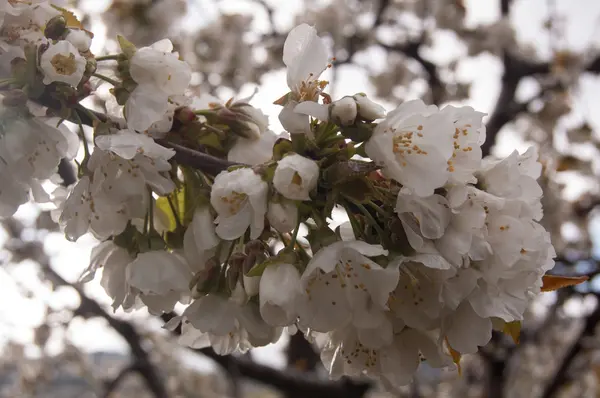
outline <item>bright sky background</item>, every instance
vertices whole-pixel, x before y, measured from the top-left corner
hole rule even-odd
[[[0,347],[10,339],[29,344],[33,338],[33,328],[41,323],[44,316],[42,302],[54,308],[73,307],[77,306],[77,295],[69,289],[62,289],[52,292],[38,278],[34,264],[23,264],[14,268],[10,277],[0,266],[0,333]],[[565,17],[566,31],[559,44],[564,48],[583,51],[600,38],[597,29],[600,13],[600,0],[555,0],[557,13]],[[470,100],[465,103],[483,112],[491,112],[500,88],[501,63],[490,55],[481,55],[463,63],[458,73],[461,78],[474,81]],[[550,53],[549,40],[542,27],[548,15],[548,4],[552,0],[516,0],[511,16],[521,42],[534,44],[546,58]],[[46,238],[46,247],[53,260],[54,267],[64,278],[74,282],[88,263],[90,250],[96,242],[88,236],[82,237],[76,244],[67,242],[60,234],[52,234]],[[68,336],[72,343],[89,352],[101,350],[125,352],[127,345],[100,320],[84,321],[75,318],[68,330]],[[271,103],[286,92],[284,69],[264,76],[262,87],[251,103],[268,114],[273,131],[282,130],[277,118],[279,108]],[[580,88],[582,95],[573,97],[579,114],[566,122],[573,125],[584,114],[597,129],[600,124],[600,115],[593,111],[598,105],[598,96],[593,94],[600,92],[600,80],[596,77],[586,77]],[[336,95],[352,94],[363,91],[373,98],[374,91],[364,73],[359,68],[344,65],[339,67],[336,84]],[[496,20],[499,16],[498,1],[467,0],[468,21],[471,26]],[[454,54],[466,53],[450,34],[441,34],[435,37],[435,48],[426,54],[434,60],[444,61]],[[302,0],[288,0],[284,2],[269,0],[276,8],[275,17],[280,30],[291,29],[293,21],[292,16],[302,5]],[[214,4],[211,0],[192,1],[192,10],[185,22],[187,28],[198,27],[198,21],[207,21],[206,15],[215,17]],[[248,1],[227,1],[224,10],[257,14],[254,24],[257,29],[262,29],[267,21],[264,12]],[[277,366],[285,363],[280,349],[282,344],[254,350],[254,359]],[[499,145],[498,154],[506,155],[516,148],[522,151],[527,146],[514,134],[505,134]],[[108,306],[110,302],[98,282],[98,278],[84,287],[89,295]],[[16,216],[30,223],[38,210],[34,205],[24,205]],[[87,11],[98,12],[107,6],[107,0],[89,0],[86,7]],[[523,99],[535,94],[536,86],[525,85],[518,91]],[[34,298],[24,298],[14,281],[35,292]],[[51,351],[58,352],[61,348],[59,336],[55,334],[50,345]],[[145,310],[132,315],[116,314],[145,320]],[[193,361],[193,365],[202,367],[211,366],[211,361]],[[103,27],[94,23],[92,30],[101,38]],[[251,93],[255,87],[247,86],[238,96],[242,97]],[[573,197],[581,188],[581,184],[576,185],[568,194]],[[95,39],[94,50],[102,47],[102,41]],[[30,349],[29,353],[36,356],[36,349]],[[6,239],[0,233],[0,243]],[[377,63],[377,57],[368,60]]]

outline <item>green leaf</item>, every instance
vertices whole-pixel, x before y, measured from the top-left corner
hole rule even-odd
[[[178,223],[184,218],[185,212],[185,192],[184,187],[177,189],[167,196],[163,197],[159,197],[156,201],[156,207],[166,215],[168,221],[167,230],[171,232],[176,230]],[[169,203],[169,198],[170,198],[174,208],[174,210]]]
[[[336,188],[341,194],[358,203],[365,203],[372,199],[374,195],[374,191],[372,186],[366,179],[362,178],[363,179],[355,179],[336,185]]]
[[[281,160],[286,153],[293,152],[293,146],[292,141],[285,138],[279,138],[275,143],[273,147],[273,159],[277,161]]]
[[[197,142],[202,145],[221,151],[223,151],[224,150],[222,145],[220,139],[219,135],[215,132],[211,131],[207,132],[205,132],[198,138]]]
[[[521,327],[522,327],[521,321],[511,321],[513,322],[509,322],[505,323],[503,330],[502,329],[503,333],[511,337],[513,340],[515,344],[519,344],[520,340]]]
[[[137,50],[137,49],[134,44],[129,41],[124,37],[121,35],[117,35],[117,40],[123,54],[130,60]]]
[[[331,244],[339,240],[335,232],[328,227],[324,226],[319,228],[311,228],[307,235],[307,239],[310,243],[312,252],[315,253],[322,248]]]
[[[341,132],[344,137],[348,138],[357,143],[367,141],[372,135],[375,124],[369,123],[358,123],[355,125],[342,127]]]

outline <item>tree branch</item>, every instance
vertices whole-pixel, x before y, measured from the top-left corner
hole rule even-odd
[[[554,374],[554,376],[544,390],[543,394],[540,396],[543,398],[551,398],[556,396],[562,386],[568,382],[569,378],[568,372],[570,367],[579,354],[583,351],[586,339],[595,335],[596,326],[600,323],[600,305],[598,305],[592,313],[586,318],[584,326],[580,334],[571,348],[565,355],[560,365]]]
[[[227,371],[231,368],[232,364],[242,377],[248,378],[277,389],[283,393],[289,398],[362,398],[371,389],[371,384],[346,378],[339,381],[322,380],[290,369],[283,371],[249,361],[245,358],[228,355],[222,356],[214,352],[211,347],[194,350],[212,359]],[[160,316],[166,322],[177,315],[171,313]],[[177,335],[181,334],[181,329],[177,328],[173,333]]]
[[[110,398],[111,395],[125,379],[129,374],[135,372],[139,371],[138,367],[136,363],[134,363],[122,369],[116,377],[106,384],[106,388],[104,394],[104,398]]]
[[[445,93],[444,85],[438,74],[437,67],[434,63],[423,58],[422,57],[419,52],[422,43],[417,41],[418,42],[410,42],[400,45],[389,45],[379,42],[376,44],[389,51],[395,51],[403,53],[404,55],[413,59],[419,63],[427,75],[427,80],[431,90],[432,98],[432,103],[438,105],[443,101]]]

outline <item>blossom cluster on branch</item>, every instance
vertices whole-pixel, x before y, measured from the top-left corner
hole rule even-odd
[[[187,92],[192,72],[166,39],[143,49],[118,36],[121,53],[97,57],[89,51],[92,38],[70,12],[43,1],[0,1],[0,92],[2,99],[0,130],[0,216],[9,217],[31,197],[37,202],[54,202],[54,216],[71,242],[89,232],[100,241],[82,279],[89,282],[101,268],[101,284],[117,309],[131,310],[146,306],[153,315],[172,311],[177,303],[188,305],[182,315],[171,320],[166,328],[182,327],[181,343],[197,348],[210,346],[221,355],[275,343],[283,332],[302,332],[320,347],[322,361],[332,377],[367,375],[392,388],[409,383],[422,360],[435,367],[455,366],[462,354],[474,353],[491,339],[492,328],[517,336],[526,305],[541,291],[555,254],[548,234],[540,224],[542,191],[536,180],[543,170],[534,149],[499,160],[482,159],[481,145],[485,140],[484,114],[467,107],[425,105],[421,100],[407,101],[388,113],[362,93],[332,99],[326,92],[327,82],[319,79],[323,71],[332,65],[326,45],[313,27],[302,23],[289,33],[282,52],[287,71],[287,93],[274,102],[282,107],[279,118],[286,132],[279,135],[270,130],[266,116],[246,99],[223,101],[207,95],[192,99]],[[91,82],[97,78],[111,84],[115,105],[110,115],[99,114],[80,105],[81,100],[93,94]],[[84,156],[78,164],[78,182],[46,193],[44,181],[54,181],[59,161],[76,157],[81,142]],[[344,211],[348,220],[335,229],[330,225],[334,212]],[[79,135],[55,123],[57,118],[78,124]],[[84,124],[93,125],[93,146],[84,139]],[[111,77],[98,73],[100,63],[113,69]],[[570,282],[553,280],[556,286]]]

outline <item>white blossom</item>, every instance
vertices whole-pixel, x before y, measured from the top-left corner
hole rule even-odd
[[[267,219],[270,225],[278,231],[283,233],[292,231],[298,225],[298,213],[297,206],[290,200],[281,198],[276,201],[272,200],[269,203],[267,213]]]
[[[234,297],[228,298],[214,294],[210,294],[196,299],[183,313],[184,318],[188,320],[193,327],[203,333],[207,334],[211,346],[218,354],[223,355],[239,352],[244,352],[253,347],[265,346],[275,341],[279,338],[281,331],[269,325],[261,318],[258,306],[252,303],[244,303],[237,301]]]
[[[256,174],[250,168],[241,168],[230,172],[226,171],[222,172],[216,176],[211,193],[211,203],[218,214],[216,221],[217,225],[216,232],[219,237],[226,240],[233,240],[243,235],[249,226],[251,230],[251,239],[256,239],[262,232],[264,228],[264,217],[267,210],[267,201],[268,185]]]
[[[427,106],[420,100],[406,102],[390,113],[374,130],[373,136],[367,141],[365,149],[370,158],[382,166],[385,175],[399,182],[419,196],[430,196],[435,189],[443,186],[448,180],[448,161],[452,155],[452,137],[454,129],[451,119],[445,114],[439,112],[436,106]]]
[[[185,256],[191,269],[198,272],[204,271],[206,262],[209,258],[216,254],[215,250],[220,241],[215,232],[215,226],[213,217],[208,206],[197,207],[194,213],[193,218],[184,235],[184,250]]]
[[[280,122],[288,132],[312,135],[307,115],[296,113],[295,109],[298,104],[305,101],[316,101],[324,85],[319,78],[328,65],[328,52],[323,41],[317,34],[316,29],[306,24],[301,24],[293,29],[288,35],[284,44],[283,55],[283,61],[287,68],[287,84],[291,91],[291,96],[278,117]]]
[[[191,80],[191,67],[185,62],[179,60],[177,53],[172,53],[173,46],[169,39],[164,39],[150,46],[138,49],[130,60],[130,73],[132,78],[138,85],[130,95],[125,106],[125,113],[129,129],[140,131],[145,131],[154,123],[162,120],[169,108],[169,97],[183,95]]]
[[[319,174],[319,167],[315,161],[296,154],[292,154],[285,157],[279,161],[273,177],[273,187],[286,198],[294,200],[310,200],[309,194],[317,185]]]
[[[67,35],[66,35],[65,39],[72,44],[81,52],[85,52],[89,51],[92,43],[92,38],[86,31],[79,29],[71,29]]]
[[[361,241],[337,242],[323,248],[316,253],[307,266],[301,278],[307,297],[306,305],[301,311],[300,317],[302,324],[316,331],[327,332],[351,322],[356,326],[368,325],[382,320],[389,294],[396,286],[398,281],[398,268],[393,266],[384,269],[366,256],[386,255],[387,251],[377,245],[370,245]]]
[[[481,162],[482,154],[480,146],[484,143],[486,137],[485,128],[482,122],[485,113],[477,112],[471,107],[464,107],[458,108],[451,106],[447,106],[441,110],[441,114],[446,114],[453,121],[455,129],[453,135],[453,152],[452,157],[448,162],[449,182],[461,184],[478,182],[473,174],[481,167]]]
[[[77,87],[81,81],[86,68],[86,62],[85,57],[81,56],[77,48],[71,43],[65,40],[61,40],[49,46],[47,50],[41,55],[40,62],[40,66],[44,74],[43,84],[49,84],[53,82],[62,82]]]
[[[272,159],[273,153],[273,147],[279,136],[269,130],[267,130],[254,140],[239,137],[228,153],[227,158],[229,161],[252,165],[256,165],[264,163]]]
[[[385,109],[380,105],[377,104],[372,101],[363,93],[360,93],[353,96],[357,106],[359,116],[364,119],[370,121],[378,119],[385,117],[386,113]]]
[[[112,134],[97,136],[95,140],[96,145],[101,149],[112,152],[121,157],[130,160],[138,154],[142,154],[153,159],[158,159],[169,160],[176,152],[172,149],[163,147],[163,146],[156,144],[152,138],[144,134],[139,134],[132,130],[124,129]]]
[[[300,273],[294,265],[290,264],[281,263],[279,264],[271,264],[265,269],[261,277],[259,291],[260,309],[260,313],[265,322],[273,326],[286,326],[294,323],[298,315],[299,301],[303,296],[302,286],[300,280]]]

